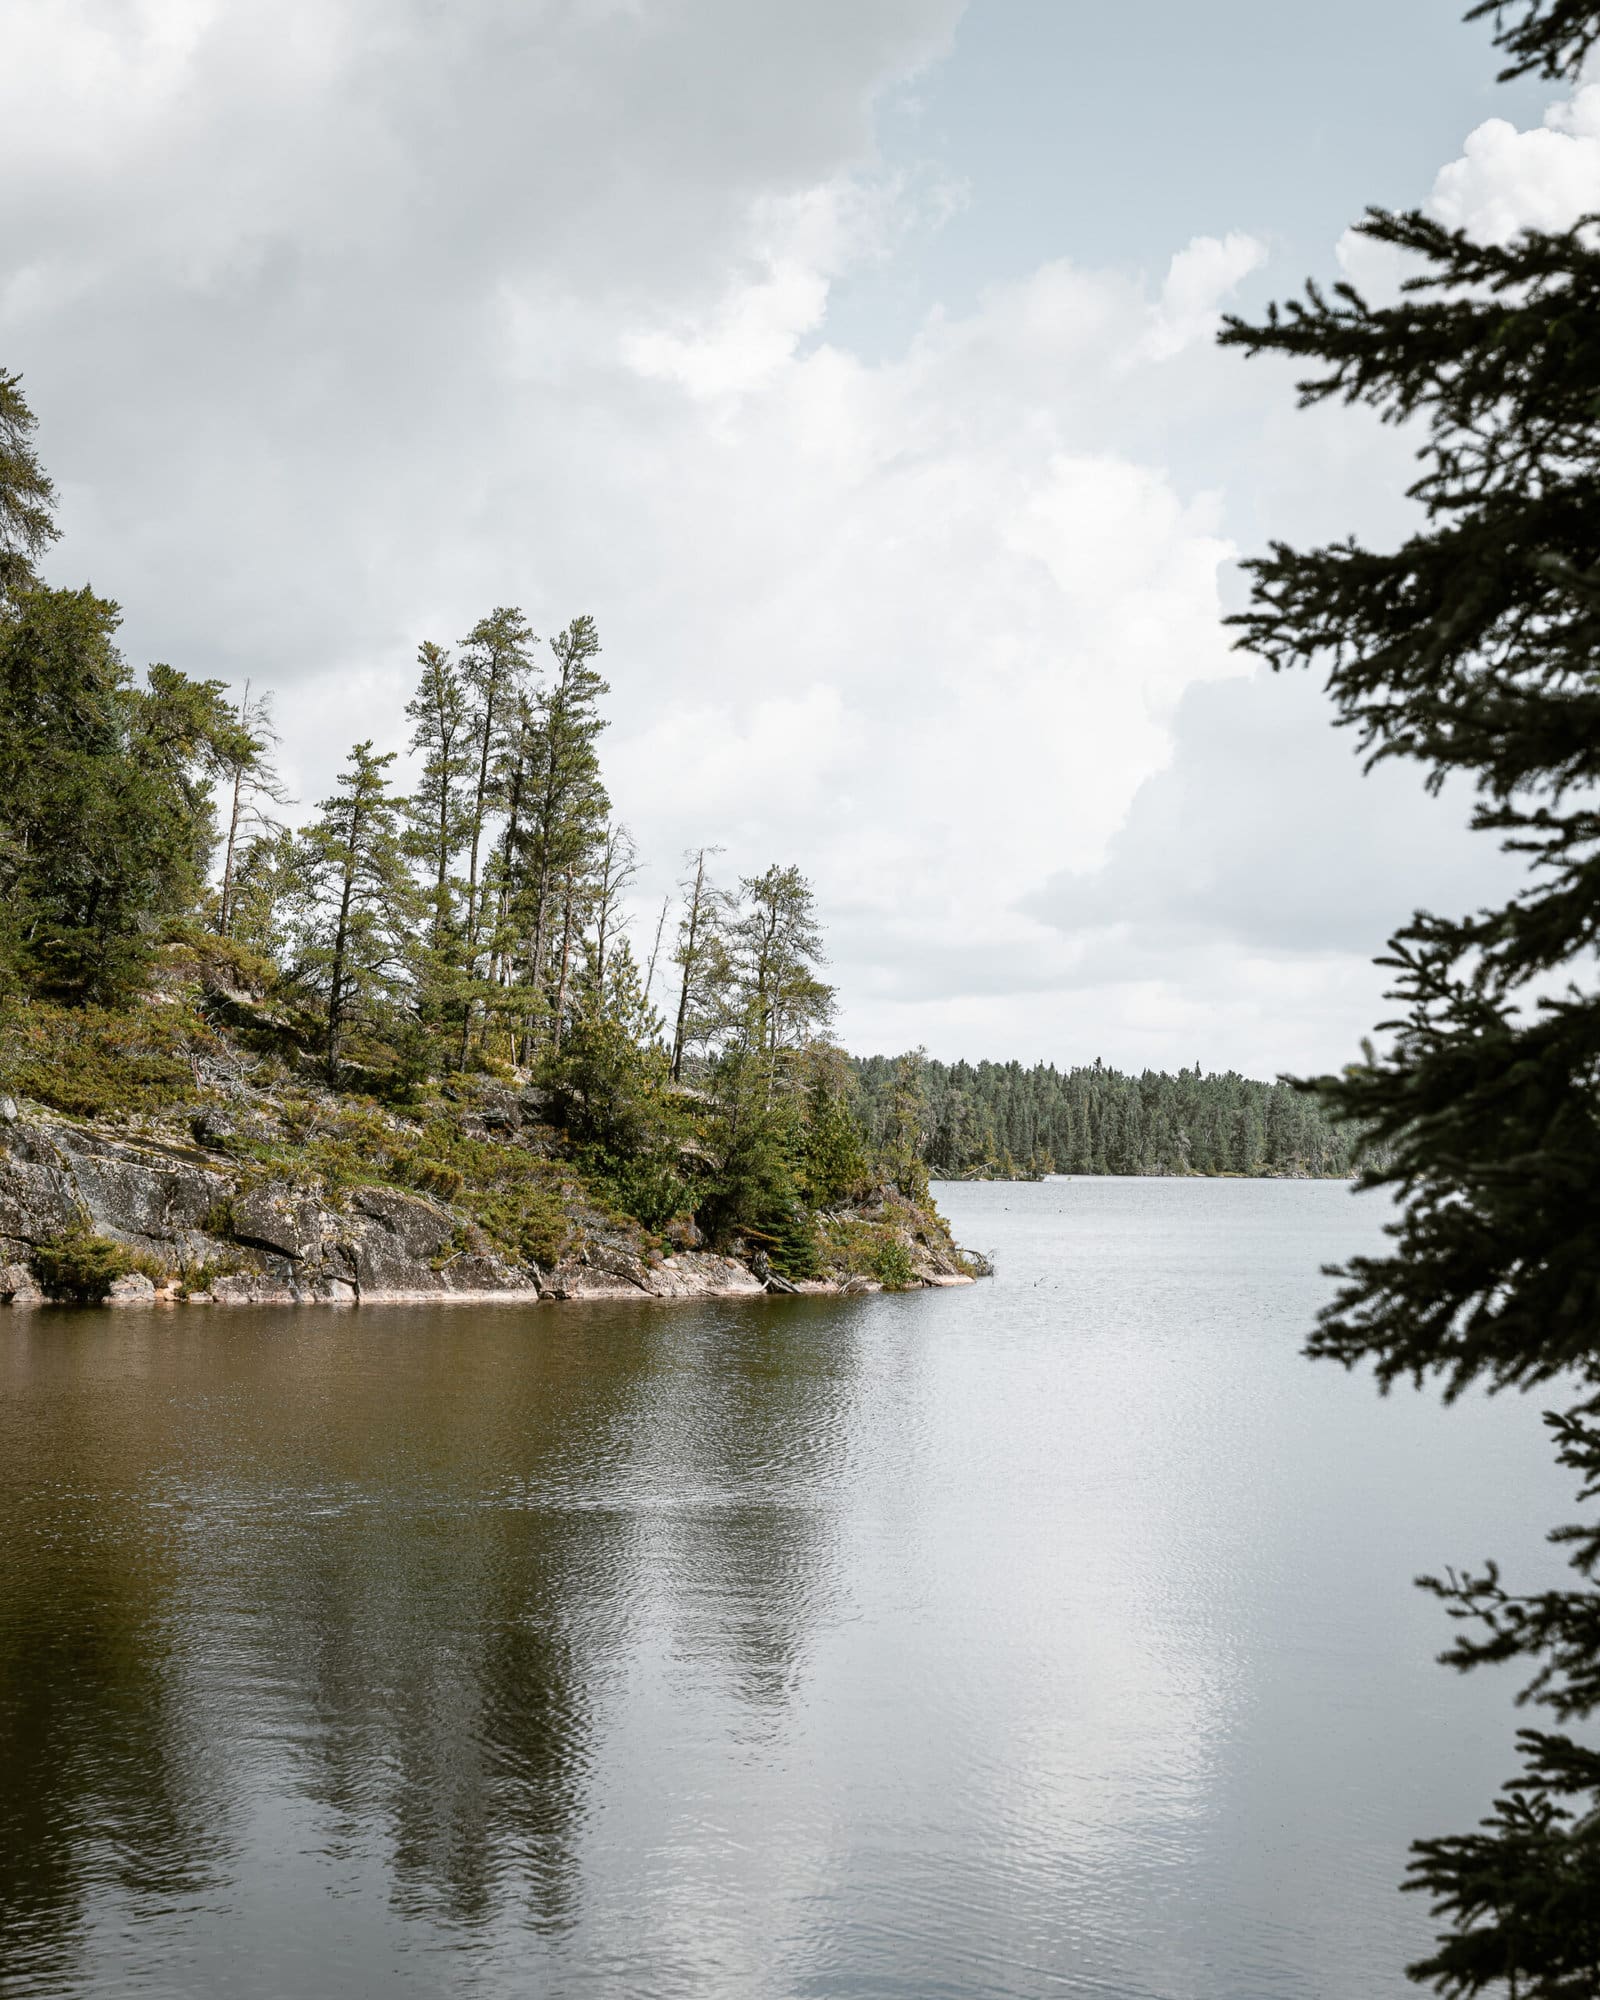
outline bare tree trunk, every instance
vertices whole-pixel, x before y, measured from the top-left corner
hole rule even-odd
[[[664,897],[647,966],[644,987],[644,1000],[647,1013],[650,1006],[653,983],[665,922],[670,908],[670,890]]]
[[[693,969],[695,964],[703,898],[705,849],[701,847],[696,856],[696,870],[690,903],[682,964],[683,973],[676,1019],[671,1065],[671,1077],[674,1082],[680,1081],[688,1006]]]
[[[235,765],[224,869],[219,897],[218,929],[219,935],[226,936],[231,932],[232,882],[237,835],[242,807],[245,765],[242,753]],[[246,680],[239,712],[240,725],[247,730],[249,725],[249,695],[250,683]]]
[[[360,812],[358,808],[352,813],[349,848],[344,869],[339,919],[336,928],[330,983],[328,1025],[325,1055],[329,1085],[337,1085],[345,1006],[344,970],[348,943],[349,915],[356,872],[361,823]]]
[[[231,917],[232,885],[237,835],[242,805],[243,768],[241,763],[235,767],[229,823],[225,854],[225,862],[219,898],[218,929],[220,935],[227,936],[231,933]]]
[[[552,1048],[559,1053],[568,987],[574,906],[574,883],[573,870],[569,865],[565,878],[564,921],[559,981],[552,1035]]]

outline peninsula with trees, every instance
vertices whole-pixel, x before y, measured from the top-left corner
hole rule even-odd
[[[1348,1173],[1349,1146],[1306,1098],[1239,1078],[937,1064],[920,1053],[854,1062],[831,1038],[835,1003],[811,884],[793,864],[725,882],[710,844],[692,852],[639,949],[624,915],[640,864],[600,769],[606,684],[595,620],[581,615],[541,643],[517,607],[493,608],[457,644],[421,643],[405,715],[415,777],[402,795],[392,752],[356,742],[331,792],[296,826],[276,768],[271,696],[154,664],[137,681],[117,649],[118,606],[89,590],[48,587],[36,565],[56,534],[53,499],[19,376],[0,373],[0,1299],[165,1297],[252,1302],[429,1297],[654,1296],[952,1284],[983,1268],[955,1245],[929,1193],[929,1175],[1019,1177],[1047,1172]]]
[[[417,776],[402,797],[390,752],[355,743],[332,790],[297,828],[287,824],[269,697],[153,664],[138,683],[117,650],[118,607],[90,590],[47,587],[36,564],[56,535],[53,499],[19,376],[0,373],[0,1299],[181,1297],[219,1301],[656,1296],[959,1284],[982,1265],[957,1250],[928,1193],[913,1072],[869,1146],[849,1061],[828,1037],[835,1007],[810,883],[789,864],[725,884],[710,846],[688,858],[681,911],[664,904],[642,964],[622,917],[638,860],[600,772],[606,685],[594,619],[581,615],[541,645],[518,608],[494,608],[455,645],[421,644],[407,717]]]

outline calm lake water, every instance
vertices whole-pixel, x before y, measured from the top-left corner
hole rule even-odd
[[[1466,1829],[1511,1767],[1512,1683],[1433,1667],[1446,1621],[1408,1582],[1421,1569],[1498,1552],[1531,1579],[1554,1573],[1539,1533],[1572,1507],[1529,1405],[1391,1397],[1296,1352],[1326,1285],[1318,1264],[1375,1241],[1381,1215],[1336,1184],[1075,1181],[940,1190],[962,1239],[997,1256],[998,1279],[962,1292],[748,1304],[0,1315],[0,1991],[9,1996],[657,1995],[932,2000],[939,1996],[1153,1996],[1179,2000],[1361,2000],[1406,1990],[1398,1969],[1428,1938],[1426,1909],[1394,1891],[1413,1834]]]

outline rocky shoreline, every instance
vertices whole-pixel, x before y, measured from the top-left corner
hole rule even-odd
[[[132,1265],[106,1281],[105,1304],[338,1305],[732,1298],[774,1294],[846,1294],[884,1290],[883,1279],[840,1262],[821,1277],[794,1282],[776,1273],[761,1250],[737,1243],[721,1251],[698,1243],[691,1223],[655,1240],[635,1224],[578,1207],[555,1258],[543,1266],[496,1245],[464,1206],[374,1181],[334,1192],[278,1174],[264,1176],[229,1152],[229,1121],[202,1107],[183,1125],[147,1129],[113,1128],[0,1098],[0,1302],[20,1307],[48,1302],[37,1266],[42,1247],[88,1234]],[[975,1265],[954,1249],[939,1218],[880,1188],[872,1200],[827,1221],[841,1233],[901,1246],[901,1289],[969,1284]]]

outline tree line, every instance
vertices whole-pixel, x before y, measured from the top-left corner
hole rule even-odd
[[[942,1062],[918,1058],[917,1149],[935,1178],[1021,1178],[1050,1173],[1127,1175],[1156,1174],[1338,1176],[1352,1172],[1359,1148],[1356,1127],[1336,1123],[1317,1099],[1284,1082],[1265,1084],[1230,1071],[1123,1074],[1099,1062],[1060,1071],[1052,1064]],[[874,1145],[889,1145],[903,1116],[904,1060],[875,1057],[855,1062],[865,1130]]]

